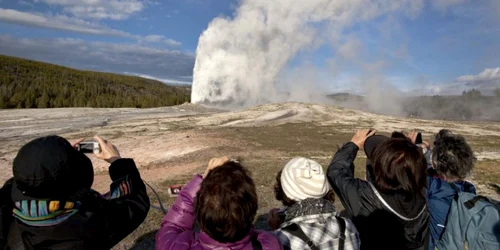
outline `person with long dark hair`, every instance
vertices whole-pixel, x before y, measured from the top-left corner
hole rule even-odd
[[[422,150],[408,139],[400,138],[390,138],[380,141],[376,147],[370,147],[371,152],[366,152],[373,167],[373,181],[371,182],[354,177],[354,163],[358,150],[363,148],[365,144],[376,132],[368,130],[359,130],[350,141],[337,151],[327,171],[327,176],[330,183],[359,232],[361,241],[361,249],[427,249],[429,235],[428,231],[429,213],[427,208],[425,191],[427,183],[426,174],[427,165]]]

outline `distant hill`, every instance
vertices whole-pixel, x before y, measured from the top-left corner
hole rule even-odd
[[[391,115],[415,117],[427,119],[452,120],[465,121],[463,120],[488,121],[500,121],[500,89],[493,90],[495,96],[489,95],[485,95],[480,91],[476,89],[472,89],[468,91],[463,91],[461,95],[407,96],[392,96],[381,98],[368,98],[364,96],[355,95],[347,93],[340,93],[330,94],[327,96],[332,104],[365,111]],[[377,105],[375,104],[385,103],[385,105]],[[392,108],[392,106],[396,106],[396,109]]]
[[[18,58],[0,55],[0,108],[47,108],[70,107],[131,107],[144,108],[175,105],[190,101],[190,88],[183,86],[169,86],[155,80],[109,73],[78,70],[51,64]]]

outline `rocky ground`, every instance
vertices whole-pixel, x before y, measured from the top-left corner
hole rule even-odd
[[[42,135],[57,134],[69,139],[86,138],[99,134],[115,144],[124,157],[134,158],[140,169],[142,177],[158,191],[161,201],[168,207],[174,200],[167,196],[166,188],[170,185],[186,183],[194,173],[200,173],[211,157],[225,155],[241,158],[252,173],[258,187],[259,197],[259,212],[258,227],[265,228],[265,214],[270,208],[280,206],[274,199],[272,190],[275,174],[287,161],[296,156],[311,157],[326,166],[339,145],[349,140],[354,130],[360,128],[374,128],[383,133],[389,133],[395,130],[406,130],[415,129],[422,131],[425,139],[431,141],[432,135],[444,127],[466,136],[476,153],[478,160],[474,174],[471,179],[478,187],[481,194],[500,200],[500,123],[476,122],[461,122],[413,119],[379,115],[332,106],[297,103],[263,105],[240,111],[224,111],[191,104],[170,107],[150,109],[101,109],[79,108],[23,110],[0,110],[0,182],[12,177],[11,165],[17,151],[22,145],[32,139]],[[119,245],[116,249],[152,249],[154,232],[160,226],[162,214],[153,208],[147,219],[141,227]],[[107,173],[107,164],[90,156],[94,164],[96,175],[94,186],[96,190],[105,192],[110,183]],[[356,174],[360,177],[364,176],[364,153],[358,153]],[[152,195],[152,203],[160,203]]]

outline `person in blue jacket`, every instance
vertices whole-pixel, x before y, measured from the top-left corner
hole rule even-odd
[[[461,191],[465,192],[476,193],[474,185],[464,180],[470,175],[474,167],[475,159],[472,149],[466,141],[464,137],[453,133],[447,130],[441,130],[435,137],[434,145],[431,151],[426,154],[429,156],[428,169],[428,188],[427,192],[428,206],[430,217],[430,223],[429,223],[431,238],[429,242],[429,249],[433,250],[443,233],[446,226],[447,218],[452,202],[456,192],[450,185],[454,185]]]

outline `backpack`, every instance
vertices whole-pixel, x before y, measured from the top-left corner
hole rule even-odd
[[[478,196],[472,193],[462,192],[452,183],[447,183],[457,192],[452,202],[450,210],[448,215],[445,229],[441,238],[435,246],[439,249],[466,249],[470,250],[483,249],[500,249],[500,219],[499,212],[493,204],[489,202],[488,198],[482,196]]]

